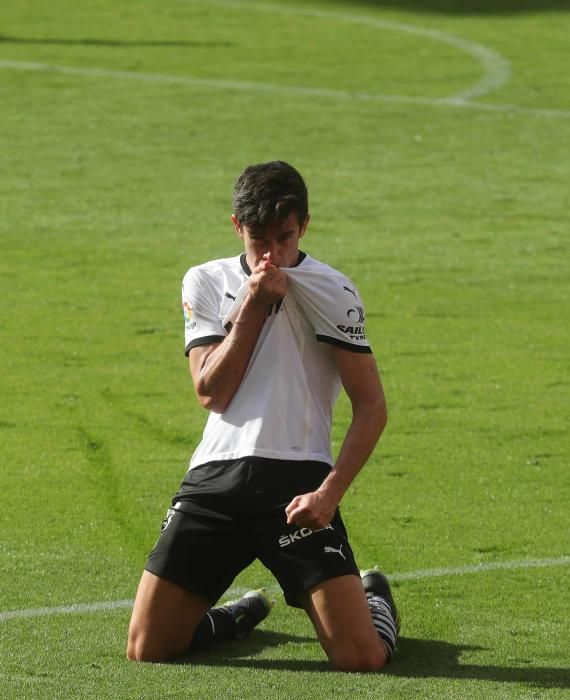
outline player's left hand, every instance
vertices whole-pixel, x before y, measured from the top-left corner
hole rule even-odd
[[[318,492],[311,492],[303,495],[296,496],[285,509],[287,517],[287,524],[294,524],[300,527],[305,527],[315,530],[324,528],[331,522],[338,504],[330,500],[330,498]]]

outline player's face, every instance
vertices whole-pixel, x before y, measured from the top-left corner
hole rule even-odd
[[[279,267],[292,267],[297,263],[299,252],[299,240],[304,234],[308,224],[309,216],[303,224],[299,224],[296,213],[292,212],[285,220],[270,222],[263,231],[251,230],[247,225],[241,225],[234,215],[232,219],[237,233],[243,241],[248,264],[252,270],[266,253],[270,253],[273,264]]]

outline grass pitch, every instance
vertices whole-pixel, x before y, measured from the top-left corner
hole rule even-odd
[[[0,277],[2,342],[0,348],[0,519],[1,523],[0,694],[5,698],[328,697],[515,698],[567,697],[569,688],[568,575],[570,540],[568,456],[570,78],[568,48],[570,17],[562,2],[341,2],[279,3],[182,1],[33,3],[8,0],[0,7]],[[279,600],[271,616],[248,640],[196,658],[192,665],[133,665],[124,660],[129,608],[67,610],[67,605],[132,600],[146,555],[205,421],[193,395],[184,357],[179,283],[189,265],[240,251],[229,222],[232,181],[245,164],[275,158],[290,160],[308,178],[313,219],[303,247],[356,279],[367,304],[368,329],[383,376],[391,417],[380,446],[342,504],[360,566],[380,565],[392,578],[404,620],[398,655],[385,673],[372,675],[331,673],[306,618]],[[242,573],[235,586],[275,585],[261,566]],[[339,401],[333,438],[337,447],[350,417],[346,400]],[[465,103],[455,98],[472,90],[480,93]]]

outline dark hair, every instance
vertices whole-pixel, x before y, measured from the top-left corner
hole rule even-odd
[[[270,221],[286,219],[292,212],[296,213],[299,224],[303,223],[308,215],[308,194],[306,185],[300,173],[290,165],[282,161],[272,161],[246,167],[235,183],[233,199],[234,214],[240,223],[254,229],[263,229]]]

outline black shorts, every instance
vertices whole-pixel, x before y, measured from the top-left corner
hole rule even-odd
[[[338,508],[329,526],[316,531],[287,524],[285,508],[295,496],[316,490],[330,471],[330,465],[319,462],[286,461],[252,457],[236,460],[215,462],[190,469],[169,509],[158,540],[146,563],[145,569],[204,598],[214,605],[230,586],[236,576],[257,558],[273,573],[282,588],[288,605],[301,607],[300,597],[305,591],[327,579],[343,575],[359,573]]]

